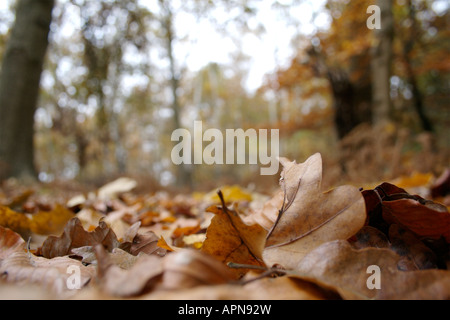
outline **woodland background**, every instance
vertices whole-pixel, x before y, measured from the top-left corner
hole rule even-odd
[[[116,177],[126,175],[136,179],[148,189],[183,187],[189,190],[208,190],[222,185],[235,183],[263,190],[268,185],[276,186],[279,176],[260,176],[258,165],[174,166],[170,159],[172,130],[182,127],[190,128],[194,120],[202,120],[205,128],[280,129],[280,155],[301,162],[316,151],[322,154],[325,168],[324,185],[329,186],[350,181],[354,183],[380,181],[418,172],[440,174],[450,162],[449,53],[450,46],[449,7],[446,1],[412,0],[379,1],[355,0],[327,0],[319,8],[304,0],[270,1],[270,7],[294,34],[289,48],[283,48],[292,55],[273,72],[266,75],[261,86],[255,90],[248,90],[245,85],[252,59],[242,49],[250,37],[264,37],[265,25],[257,16],[263,1],[205,1],[25,0],[9,0],[7,9],[0,12],[0,56],[2,60],[0,83],[0,180],[12,177],[30,178],[45,182],[76,182],[98,186]],[[203,21],[210,22],[233,48],[229,63],[210,62],[194,72],[187,67],[188,56],[179,53],[179,49],[195,42],[194,26]],[[380,5],[382,27],[379,31],[366,28],[367,7],[373,4]],[[311,28],[305,34],[298,12],[309,7]],[[192,24],[179,26],[183,18]],[[319,17],[329,23],[317,24]]]

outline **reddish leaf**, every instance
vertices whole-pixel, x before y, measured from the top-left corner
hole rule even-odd
[[[385,221],[391,224],[396,223],[410,230],[421,237],[434,239],[438,239],[444,237],[447,243],[450,243],[450,214],[445,207],[441,206],[441,208],[434,207],[430,208],[430,205],[425,205],[413,199],[399,199],[401,200],[389,201],[383,201],[383,217]]]
[[[119,242],[113,230],[108,227],[105,222],[100,221],[99,225],[93,232],[87,232],[83,227],[79,219],[77,218],[72,218],[67,224],[62,235],[60,237],[50,236],[45,240],[41,248],[38,249],[38,253],[47,258],[51,258],[59,256],[70,255],[72,249],[85,246],[94,246],[97,244],[102,244],[109,252],[114,248],[119,246]]]

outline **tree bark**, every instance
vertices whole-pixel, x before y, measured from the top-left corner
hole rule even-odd
[[[181,127],[180,110],[180,105],[178,93],[179,86],[179,78],[176,71],[175,60],[173,49],[173,43],[175,39],[175,36],[173,28],[173,14],[168,1],[160,0],[160,6],[164,9],[163,24],[165,35],[165,39],[170,68],[170,85],[172,94],[172,98],[173,122],[174,130]],[[177,166],[176,178],[178,186],[192,187],[192,172],[188,166],[183,163]]]
[[[378,0],[377,3],[381,10],[381,29],[374,29],[375,33],[376,44],[372,49],[371,74],[372,72],[372,94],[373,118],[374,124],[382,123],[389,121],[391,117],[392,105],[390,95],[390,85],[391,67],[392,53],[393,25],[394,23],[392,9],[392,0]]]
[[[419,27],[417,26],[416,13],[415,8],[411,0],[407,1],[407,6],[409,9],[409,18],[411,22],[411,32],[409,32],[406,40],[403,46],[403,56],[405,60],[405,65],[407,77],[408,81],[411,86],[413,97],[413,102],[414,108],[419,118],[423,130],[429,132],[433,132],[433,126],[431,122],[425,112],[425,107],[423,101],[423,97],[420,91],[413,68],[412,64],[411,53],[413,49],[416,39],[419,38]]]
[[[34,133],[34,115],[38,101],[40,78],[43,67],[48,41],[48,37],[54,4],[54,0],[19,0],[16,9],[16,17],[3,59],[0,77],[0,179],[11,177],[35,177],[33,137]]]

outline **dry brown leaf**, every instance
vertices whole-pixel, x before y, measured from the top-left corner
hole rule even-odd
[[[401,270],[405,270],[428,269],[437,268],[437,258],[434,252],[415,236],[412,232],[401,227],[398,225],[394,224],[390,226],[389,232],[389,236],[391,244],[390,248],[405,259],[401,261],[403,266],[399,266]]]
[[[202,251],[214,257],[225,264],[229,262],[244,264],[259,265],[263,265],[262,258],[262,254],[264,247],[267,230],[256,224],[252,225],[248,225],[243,222],[239,214],[235,211],[227,208],[223,202],[222,207],[212,206],[206,210],[215,214],[206,232],[206,238],[202,246]],[[248,270],[244,269],[235,269],[233,271],[238,278],[245,274]]]
[[[84,266],[81,262],[67,257],[57,257],[52,259],[48,259],[41,257],[37,257],[29,253],[22,251],[18,251],[13,253],[3,260],[0,267],[0,273],[7,282],[18,284],[38,284],[54,293],[59,295],[59,298],[65,298],[75,294],[76,290],[70,289],[66,283],[71,275],[68,268],[72,266],[79,268],[80,272],[80,287],[85,286],[95,274],[95,268]]]
[[[163,260],[164,269],[163,282],[163,288],[168,289],[176,289],[189,288],[201,285],[210,285],[223,284],[229,282],[235,278],[234,274],[224,265],[209,255],[200,251],[192,249],[180,249],[182,250],[168,254]]]
[[[94,246],[97,244],[102,244],[109,252],[120,244],[114,232],[107,226],[105,222],[100,221],[99,225],[94,231],[90,232],[86,231],[78,218],[72,218],[66,225],[63,233],[60,237],[50,236],[45,240],[41,248],[38,249],[38,253],[47,258],[51,258],[59,256],[70,255],[72,249],[87,246]]]
[[[249,282],[243,285],[235,284],[201,285],[193,288],[165,291],[167,290],[160,290],[141,297],[141,299],[162,300],[185,300],[187,296],[191,300],[322,300],[331,298],[336,299],[336,295],[331,295],[320,288],[309,282],[298,279],[286,277],[268,278],[267,277],[258,280]]]
[[[389,240],[385,234],[379,230],[373,227],[369,226],[364,226],[354,237],[355,241],[351,242],[352,246],[357,249],[362,249],[367,247],[384,248],[389,248],[390,244]]]
[[[450,271],[444,270],[430,270],[402,271],[398,270],[397,265],[400,258],[396,253],[389,249],[381,248],[367,248],[360,250],[353,249],[347,241],[341,240],[336,240],[324,244],[309,253],[296,267],[296,272],[302,275],[314,278],[337,288],[343,297],[349,299],[450,299]],[[380,289],[369,289],[367,283],[372,273],[367,271],[369,266],[378,266],[380,270]]]
[[[383,217],[389,224],[396,223],[412,231],[419,236],[424,238],[437,239],[444,237],[448,244],[450,241],[450,212],[443,206],[430,201],[425,204],[423,204],[413,199],[399,199],[401,200],[387,201],[383,201]]]
[[[283,204],[284,198],[284,192],[281,190],[275,194],[272,198],[265,202],[261,209],[243,218],[243,221],[247,224],[251,225],[252,224],[258,224],[268,231],[272,228],[278,216],[280,210]]]
[[[25,242],[20,235],[8,228],[3,228],[5,227],[0,226],[0,266],[2,260],[3,260],[15,252],[23,252],[25,249]]]
[[[422,239],[431,239],[438,240],[443,237],[447,243],[450,243],[450,213],[446,207],[440,203],[425,199],[417,195],[411,195],[403,189],[389,183],[385,182],[371,190],[366,190],[362,192],[365,200],[369,219],[369,225],[373,226],[387,234],[390,224],[398,224],[407,229],[413,232]]]
[[[321,192],[322,169],[322,156],[318,153],[307,159],[304,163],[298,164],[283,158],[279,159],[284,168],[280,179],[282,189],[285,193],[285,201],[275,224],[267,238],[266,247],[263,254],[264,262],[268,265],[280,264],[287,269],[295,267],[302,258],[313,249],[326,242],[339,239],[348,239],[357,233],[364,225],[366,218],[364,198],[356,187],[350,186],[342,186],[324,193]]]
[[[104,248],[100,245],[96,245],[94,248],[98,264],[97,269],[97,276],[96,283],[103,293],[117,297],[131,297],[140,295],[148,292],[152,290],[160,280],[163,271],[161,259],[154,255],[147,255],[143,254],[139,256],[132,266],[127,270],[123,269],[114,263]]]
[[[164,256],[167,252],[167,250],[158,246],[158,242],[160,238],[152,231],[149,231],[144,234],[136,234],[133,240],[128,249],[128,245],[122,246],[133,255],[137,255],[140,253],[144,253],[149,255],[154,254],[158,256]]]
[[[139,255],[137,256],[131,254],[119,248],[113,248],[112,252],[108,252],[108,255],[112,263],[118,266],[123,269],[130,269],[138,259]],[[77,256],[82,257],[81,261],[85,264],[97,265],[97,258],[93,246],[86,246],[72,249],[72,253]]]

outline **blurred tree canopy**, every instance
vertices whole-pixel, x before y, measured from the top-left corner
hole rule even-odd
[[[228,128],[264,128],[280,130],[280,155],[301,161],[314,152],[320,152],[331,169],[328,175],[330,185],[337,179],[380,179],[419,170],[440,172],[449,162],[449,131],[450,123],[449,92],[450,50],[449,5],[444,1],[418,0],[367,1],[328,0],[318,9],[312,9],[309,21],[299,21],[298,8],[304,5],[314,8],[307,0],[271,1],[270,6],[294,33],[289,49],[293,53],[290,61],[265,77],[265,81],[257,91],[250,92],[244,85],[252,58],[242,50],[249,38],[244,35],[261,37],[266,31],[258,13],[262,11],[260,3],[246,0],[224,1],[182,1],[158,0],[146,5],[139,0],[58,0],[53,9],[46,59],[40,79],[40,96],[35,106],[34,125],[24,121],[20,124],[34,129],[33,159],[38,178],[43,181],[75,178],[85,182],[98,182],[123,174],[146,179],[154,184],[210,188],[222,183],[256,183],[277,177],[259,177],[259,165],[193,165],[175,166],[170,159],[172,130],[181,127],[192,129],[193,120],[203,120],[205,128],[224,130]],[[207,21],[233,48],[230,64],[212,62],[195,71],[188,69],[189,47],[195,43],[197,35],[189,32],[190,27]],[[0,55],[6,60],[8,43],[12,38],[12,17],[19,12],[21,1],[9,1],[10,11],[0,17]],[[381,9],[381,30],[372,30],[367,27],[367,7],[377,3]],[[308,22],[312,26],[307,33],[300,26]],[[8,166],[8,159],[2,156],[0,165]],[[329,23],[317,23],[324,16]],[[1,139],[11,139],[2,131]]]

